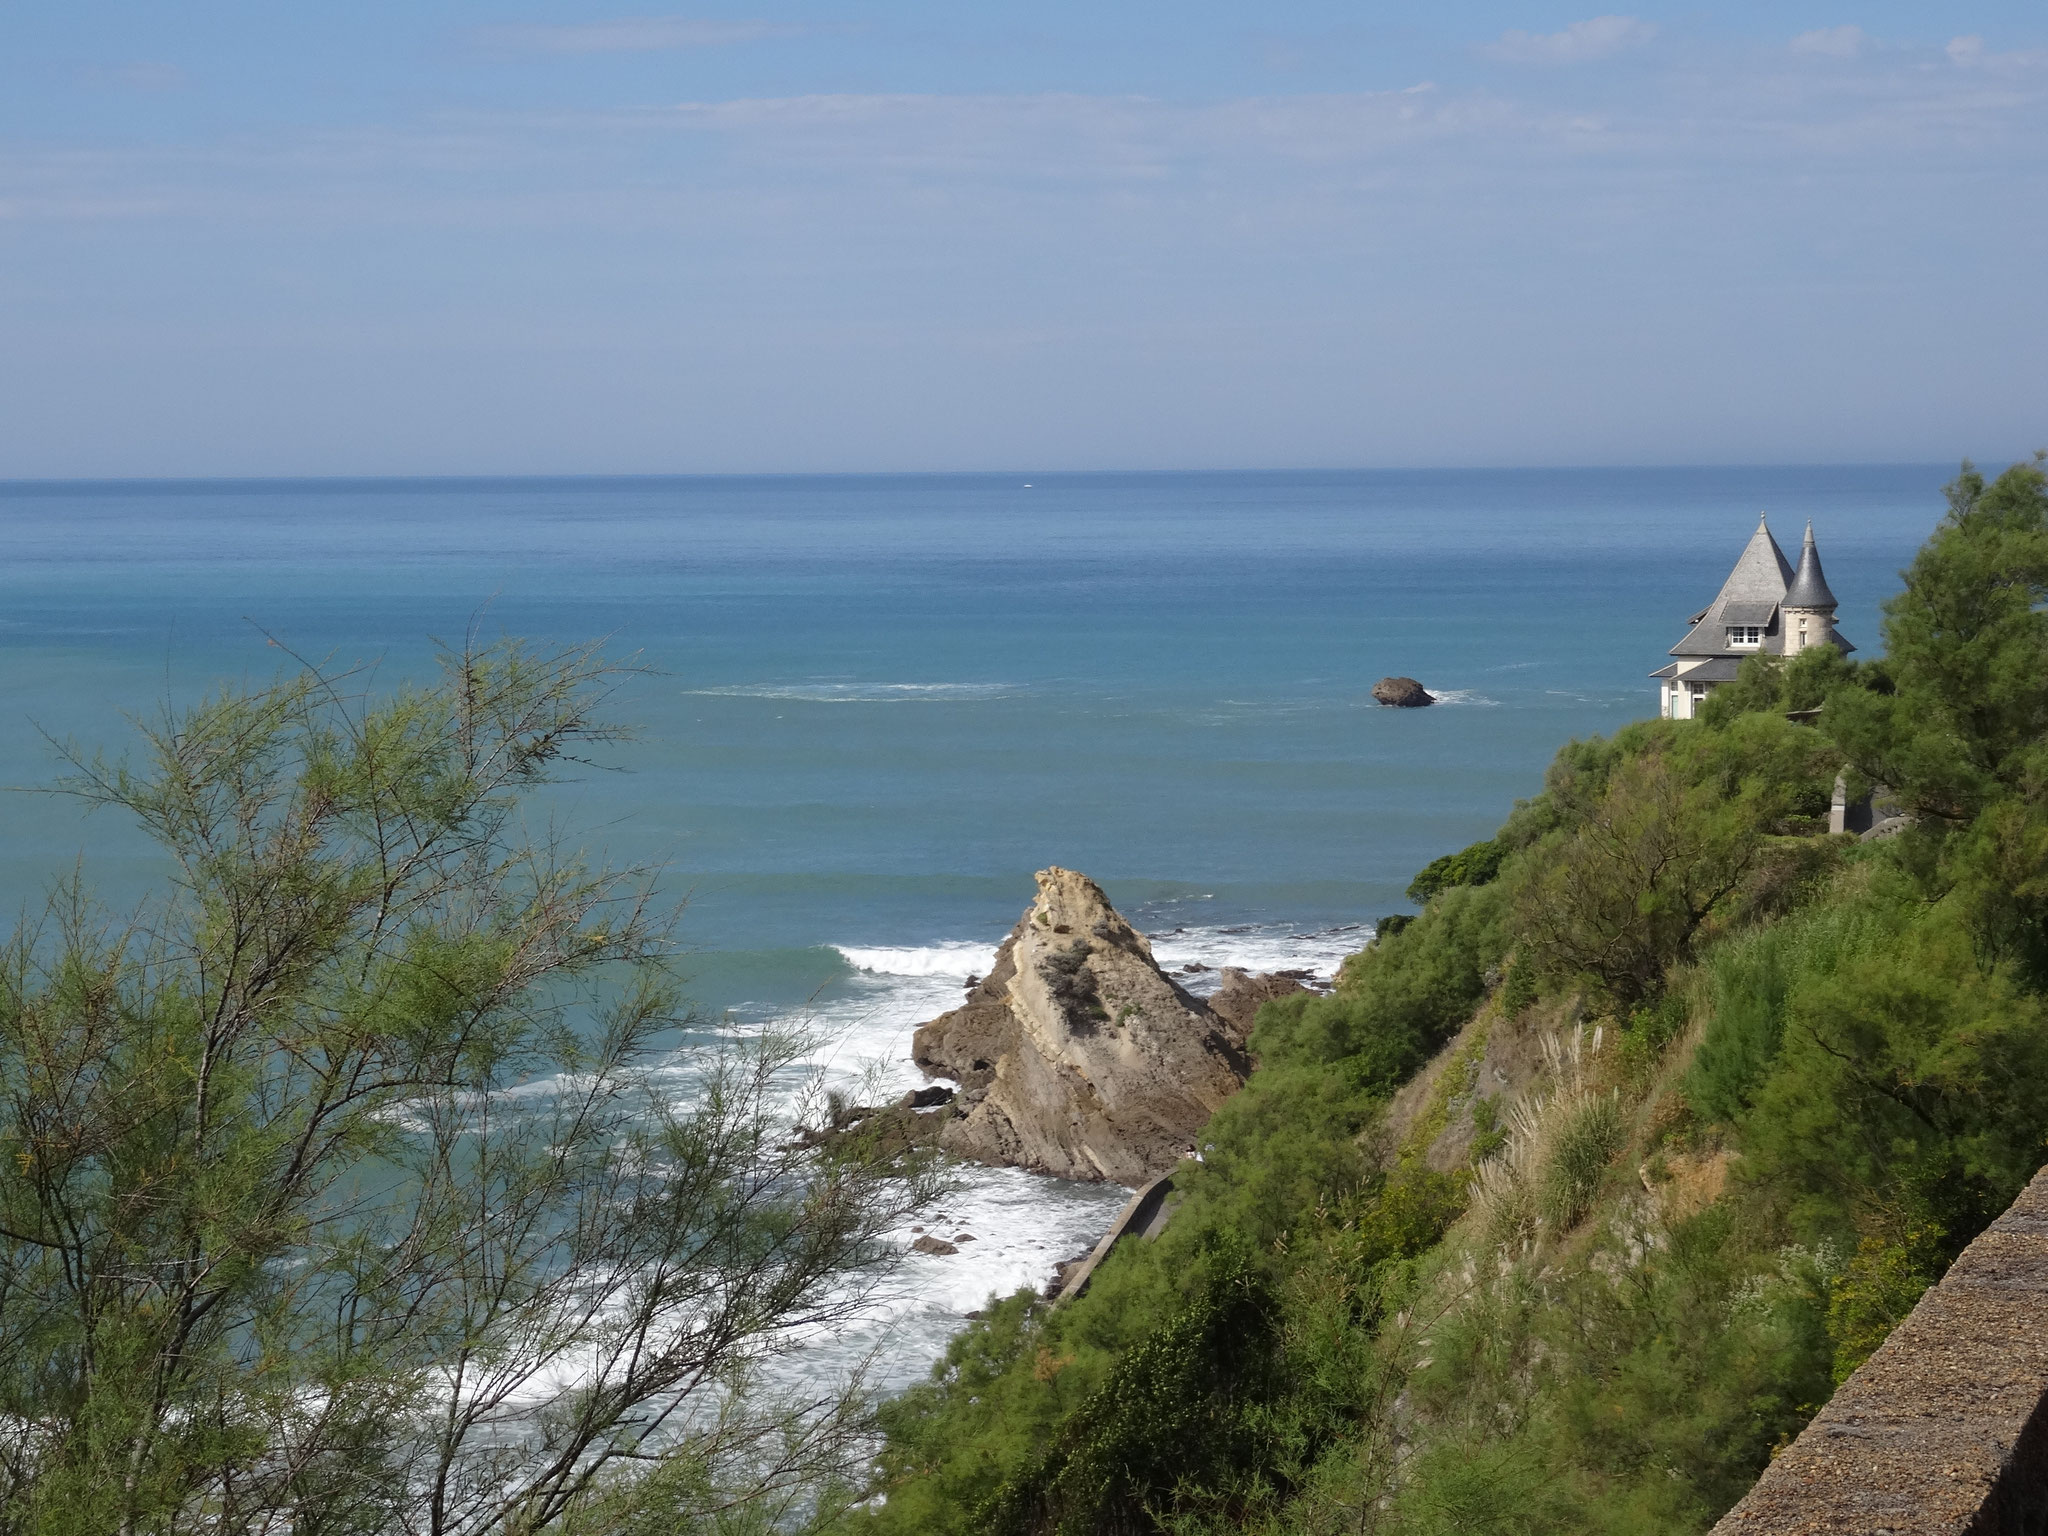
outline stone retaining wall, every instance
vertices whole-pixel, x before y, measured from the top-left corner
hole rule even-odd
[[[1714,1527],[1715,1536],[1881,1536],[2039,1536],[2048,1531],[2048,1169],[2043,1169],[2008,1211],[1980,1236],[1864,1366],[1848,1379],[1793,1444],[1780,1454],[1749,1494]]]

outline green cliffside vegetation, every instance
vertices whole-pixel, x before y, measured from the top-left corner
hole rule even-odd
[[[1695,723],[1641,722],[1609,739],[1572,743],[1492,840],[1432,865],[1416,882],[1421,914],[1350,960],[1333,995],[1268,1003],[1252,1040],[1258,1070],[1211,1122],[1163,1236],[1122,1245],[1080,1300],[1054,1310],[1027,1292],[1000,1302],[957,1338],[930,1383],[888,1406],[874,1502],[857,1518],[881,1532],[1672,1532],[1710,1525],[2048,1156],[2048,490],[2038,460],[1989,482],[1967,468],[1949,490],[1950,510],[1886,608],[1884,659],[1853,665],[1833,651],[1751,660]],[[1854,791],[1880,783],[1911,823],[1869,843],[1826,833],[1829,790],[1845,768]]]

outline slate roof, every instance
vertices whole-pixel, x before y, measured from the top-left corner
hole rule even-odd
[[[1800,560],[1795,576],[1781,601],[1786,608],[1834,609],[1838,602],[1827,585],[1818,555],[1810,520],[1806,527]]]
[[[1725,630],[1731,624],[1768,626],[1795,573],[1760,515],[1759,525],[1716,597],[1690,631],[1668,654],[1683,656],[1710,656],[1728,654]],[[1722,615],[1732,603],[1744,617],[1728,619]],[[1765,649],[1774,650],[1781,648],[1767,644]],[[1762,618],[1747,616],[1762,613]]]
[[[1687,679],[1705,682],[1730,682],[1741,657],[1754,651],[1777,655],[1786,655],[1786,636],[1779,612],[1783,606],[1833,609],[1837,604],[1822,572],[1810,522],[1806,529],[1799,568],[1795,572],[1760,515],[1759,525],[1713,602],[1690,619],[1689,633],[1668,653],[1682,658],[1725,658],[1683,673]],[[1764,631],[1759,647],[1731,648],[1727,641],[1727,630],[1732,627],[1757,628]],[[1831,639],[1845,654],[1856,648],[1837,632]],[[1661,669],[1654,677],[1670,675],[1669,669]]]
[[[1704,683],[1723,683],[1735,681],[1740,665],[1740,656],[1728,655],[1706,661],[1682,674],[1682,681]]]
[[[1776,601],[1767,601],[1742,599],[1723,602],[1720,612],[1720,623],[1724,626],[1769,627],[1780,606]]]

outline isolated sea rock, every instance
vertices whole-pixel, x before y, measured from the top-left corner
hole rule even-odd
[[[1146,939],[1115,911],[1100,888],[1083,874],[1055,867],[1037,873],[1037,897],[999,951],[996,965],[961,1007],[919,1028],[912,1057],[928,1076],[953,1078],[961,1087],[939,1136],[940,1146],[971,1159],[1077,1179],[1139,1185],[1176,1165],[1215,1109],[1239,1087],[1250,1068],[1239,1041],[1215,1012],[1160,971]]]
[[[1436,701],[1417,680],[1407,677],[1385,677],[1375,684],[1370,693],[1381,705],[1397,707],[1419,707],[1431,705]]]

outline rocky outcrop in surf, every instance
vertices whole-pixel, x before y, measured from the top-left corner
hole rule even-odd
[[[1312,990],[1307,984],[1314,974],[1307,971],[1284,971],[1254,975],[1234,966],[1222,969],[1219,987],[1208,999],[1209,1008],[1225,1026],[1234,1042],[1241,1046],[1249,1039],[1259,1009],[1266,1001]]]
[[[1372,695],[1381,705],[1408,708],[1429,706],[1437,701],[1414,677],[1384,677],[1372,687]]]
[[[951,1078],[961,1086],[938,1138],[944,1148],[971,1159],[1083,1180],[1106,1180],[1136,1186],[1164,1173],[1188,1153],[1213,1110],[1236,1090],[1250,1070],[1238,1032],[1159,969],[1146,939],[1112,908],[1102,890],[1083,874],[1055,867],[1039,872],[1037,898],[1003,944],[991,973],[974,987],[964,1005],[917,1030],[912,1057],[928,1076]]]

